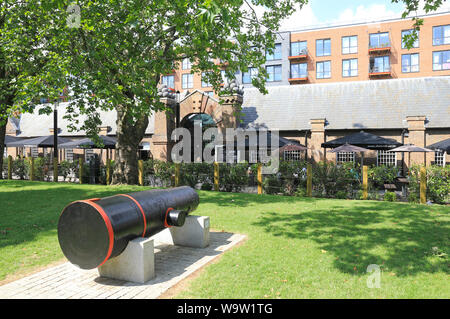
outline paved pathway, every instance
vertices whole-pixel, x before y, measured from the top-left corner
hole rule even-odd
[[[162,294],[168,289],[211,261],[224,252],[243,240],[245,235],[218,232],[210,232],[210,246],[204,249],[192,248],[160,244],[155,243],[155,269],[156,277],[144,284],[139,284],[100,277],[97,270],[81,270],[70,263],[66,263],[53,267],[4,285],[0,287],[0,299],[68,299],[99,298],[103,299],[116,298],[136,299],[156,298]]]

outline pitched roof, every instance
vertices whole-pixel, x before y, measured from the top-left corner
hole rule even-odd
[[[50,131],[53,127],[53,113],[49,115],[43,114],[39,114],[39,109],[43,108],[43,105],[37,105],[33,113],[22,113],[19,120],[15,119],[15,124],[18,128],[20,132],[17,136],[20,137],[30,137],[45,136],[50,134]],[[66,114],[66,110],[69,102],[59,103],[58,112],[58,126],[60,129],[59,136],[84,136],[86,135],[84,131],[78,131],[70,132],[68,129],[69,121],[63,118]],[[115,136],[117,127],[116,122],[116,111],[101,111],[99,112],[102,122],[101,126],[107,126],[111,127],[111,131],[106,134]],[[146,131],[146,134],[153,134],[154,130],[154,119],[152,114],[149,118],[149,124]],[[79,116],[80,123],[82,123],[87,116]]]
[[[325,118],[327,122],[326,129],[382,129],[407,127],[406,117],[425,114],[427,118],[426,127],[430,128],[449,127],[450,119],[450,76],[419,78],[348,82],[286,86],[272,86],[267,88],[269,94],[263,95],[255,88],[246,89],[242,109],[244,114],[242,126],[249,127],[285,130],[307,130],[311,128],[310,119]]]

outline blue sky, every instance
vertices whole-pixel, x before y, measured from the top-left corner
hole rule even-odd
[[[320,22],[327,22],[339,19],[340,15],[346,10],[351,9],[356,12],[357,8],[362,6],[368,9],[372,7],[373,8],[375,4],[380,9],[382,5],[388,13],[389,11],[396,12],[403,12],[404,5],[400,3],[400,4],[393,3],[388,0],[357,0],[359,1],[351,0],[310,0],[309,3],[311,7],[314,14]]]

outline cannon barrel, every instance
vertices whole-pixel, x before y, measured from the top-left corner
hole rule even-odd
[[[64,208],[60,216],[58,224],[58,238],[61,249],[68,260],[82,269],[92,269],[100,266],[108,260],[121,254],[126,247],[129,241],[138,237],[149,237],[169,227],[175,226],[179,227],[183,226],[187,214],[196,209],[199,203],[198,194],[190,187],[185,186],[169,189],[158,189],[126,194],[121,194],[109,197],[75,201]]]

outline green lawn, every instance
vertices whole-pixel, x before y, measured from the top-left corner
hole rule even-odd
[[[435,205],[431,206],[381,202],[298,198],[277,196],[210,192],[200,191],[200,207],[195,214],[211,216],[211,227],[217,230],[247,234],[249,239],[243,244],[227,252],[216,262],[210,265],[182,292],[176,297],[183,298],[446,298],[450,297],[449,270],[450,207]],[[56,227],[59,214],[66,204],[76,199],[98,197],[144,189],[139,187],[113,187],[64,184],[0,181],[0,281],[10,274],[28,271],[62,258],[56,235]],[[366,271],[369,264],[378,264],[381,270],[381,288],[368,289],[366,281],[369,275]]]

